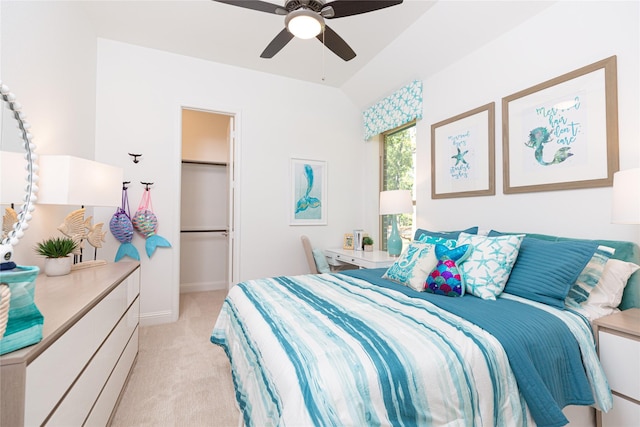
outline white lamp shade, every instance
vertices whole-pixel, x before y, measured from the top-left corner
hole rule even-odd
[[[409,213],[413,213],[413,202],[410,190],[390,190],[380,192],[380,215],[385,215]]]
[[[89,206],[117,206],[121,204],[123,173],[121,168],[77,157],[60,155],[44,155],[39,157],[40,173],[40,189],[38,193],[38,204],[76,205]]]
[[[640,168],[636,168],[617,172],[614,174],[613,191],[612,222],[622,224],[640,224]]]
[[[26,192],[27,183],[26,179],[27,173],[27,162],[23,153],[3,151],[0,151],[0,203],[5,204],[10,204],[12,203],[19,204],[23,203]]]

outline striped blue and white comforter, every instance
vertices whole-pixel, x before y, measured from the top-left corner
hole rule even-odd
[[[538,374],[539,367],[531,368],[529,359],[511,367],[505,347],[514,358],[520,353],[548,353],[548,349],[539,352],[540,343],[518,351],[520,337],[504,347],[498,339],[484,329],[430,302],[425,295],[394,284],[385,287],[342,274],[321,274],[253,280],[236,285],[228,294],[210,340],[223,347],[230,359],[237,398],[246,426],[366,426],[383,425],[406,426],[556,426],[566,422],[559,409],[570,404],[595,404],[606,410],[611,406],[611,396],[596,355],[589,325],[579,316],[556,309],[547,317],[562,320],[576,339],[578,362],[586,379],[572,379],[550,386],[559,407],[546,410],[548,390],[537,391],[541,378],[558,376],[552,372]],[[459,299],[431,295],[449,303],[466,301],[464,310],[478,312],[473,306],[477,302],[494,317],[501,308],[470,296]],[[518,312],[536,311],[546,315],[535,303],[525,304],[511,299],[499,299],[504,306],[518,305]],[[550,354],[546,364],[566,370],[562,360],[568,353],[563,350],[556,354]],[[521,393],[518,383],[526,385],[526,393]],[[579,390],[563,390],[572,386]]]

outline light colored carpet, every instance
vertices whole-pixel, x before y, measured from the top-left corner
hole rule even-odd
[[[112,427],[147,426],[185,426],[194,427],[207,426],[238,427],[239,415],[235,400],[229,362],[223,350],[210,342],[210,336],[227,290],[181,294],[179,321],[174,323],[139,328],[139,354],[130,379],[112,421]]]

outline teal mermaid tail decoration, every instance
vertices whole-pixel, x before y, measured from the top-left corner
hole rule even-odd
[[[135,247],[131,242],[125,242],[120,245],[116,254],[114,262],[117,262],[124,257],[127,256],[138,261],[140,260],[140,257],[138,251]]]
[[[535,158],[538,163],[544,166],[552,165],[561,163],[573,155],[570,151],[571,147],[561,147],[555,153],[552,161],[548,162],[543,159],[543,152],[545,145],[552,140],[551,134],[547,128],[543,127],[539,127],[532,130],[529,135],[529,140],[524,144],[528,147],[535,149]]]
[[[171,247],[171,244],[164,238],[158,235],[154,234],[147,237],[145,242],[145,246],[146,252],[149,258],[150,258],[158,247]]]
[[[296,205],[296,209],[295,214],[306,210],[310,208],[318,208],[321,204],[320,199],[313,197],[308,196],[312,190],[314,181],[314,177],[313,170],[311,166],[306,163],[304,166],[307,183],[307,188],[305,194],[297,201]]]

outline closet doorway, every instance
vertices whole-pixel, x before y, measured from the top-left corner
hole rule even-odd
[[[182,108],[182,130],[180,256],[180,293],[227,289],[233,284],[234,263],[234,184],[234,115],[187,108]]]

